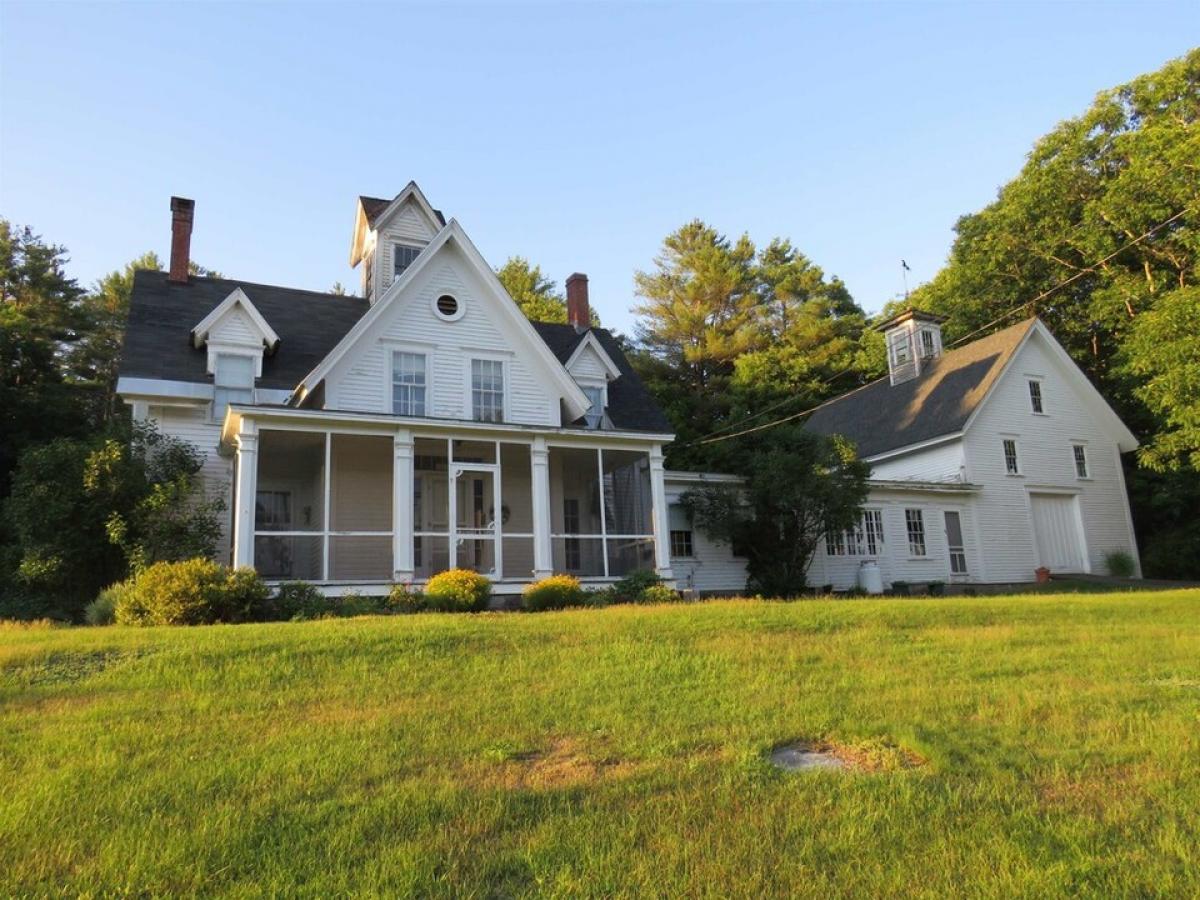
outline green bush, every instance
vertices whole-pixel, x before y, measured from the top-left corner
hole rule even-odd
[[[304,581],[293,581],[280,584],[276,592],[264,605],[261,620],[266,621],[286,621],[319,618],[328,612],[331,603],[316,586]]]
[[[427,583],[424,594],[429,608],[442,611],[479,611],[486,609],[491,595],[491,585],[487,578],[473,571],[461,569],[451,569],[433,576]]]
[[[384,601],[384,611],[392,613],[405,614],[418,613],[426,608],[426,600],[420,592],[413,591],[410,585],[402,584],[394,584]]]
[[[1112,576],[1129,578],[1134,576],[1136,569],[1136,564],[1131,554],[1125,551],[1119,550],[1105,553],[1105,565],[1108,572]]]
[[[129,589],[122,592],[116,601],[115,618],[118,623],[132,625],[188,625],[218,622],[237,622],[250,620],[264,607],[269,594],[268,588],[254,571],[247,569],[232,570],[208,559],[196,558],[180,562],[160,562],[149,566],[138,575]]]
[[[100,626],[105,626],[114,624],[116,620],[116,608],[121,599],[132,587],[132,581],[125,581],[115,583],[102,590],[95,599],[86,606],[84,612],[84,618],[87,625]]]
[[[531,611],[544,611],[582,605],[584,601],[584,592],[577,577],[569,575],[553,575],[524,587],[522,594],[522,604],[525,609]]]
[[[636,570],[618,581],[610,588],[612,603],[639,603],[644,602],[643,597],[648,588],[660,584],[661,580],[653,570]]]
[[[681,596],[677,591],[661,583],[656,583],[646,587],[642,592],[641,597],[637,602],[644,604],[659,604],[681,602]]]

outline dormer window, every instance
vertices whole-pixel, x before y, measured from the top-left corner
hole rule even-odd
[[[402,244],[393,244],[393,280],[398,279],[402,274],[415,260],[421,251],[421,248]]]
[[[921,335],[921,351],[922,357],[926,359],[931,358],[937,355],[936,340],[934,333],[929,328],[923,328],[920,333]]]
[[[590,403],[590,407],[584,417],[588,429],[600,429],[603,423],[604,413],[604,388],[599,386],[586,386],[581,386]]]
[[[250,356],[217,353],[214,374],[214,394],[212,411],[213,421],[223,422],[228,407],[231,403],[252,404],[254,400],[255,362]]]
[[[894,366],[901,366],[907,364],[910,360],[910,353],[909,336],[907,332],[894,332],[889,337],[889,345],[891,360]]]

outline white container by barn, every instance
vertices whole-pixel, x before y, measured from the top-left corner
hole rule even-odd
[[[883,593],[882,577],[878,564],[873,561],[863,561],[860,566],[857,578],[859,587],[866,593],[872,595],[879,595]]]

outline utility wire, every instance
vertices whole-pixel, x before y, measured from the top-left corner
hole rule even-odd
[[[1192,208],[1186,207],[1098,261],[1080,270],[1068,278],[1046,290],[1033,298],[1012,308],[1000,316],[953,341],[949,346],[953,347],[1007,319],[1016,313],[1030,307],[1108,262],[1126,250],[1140,243],[1180,218]],[[732,426],[727,425],[699,438],[682,445],[681,448],[711,444],[750,434],[786,423],[811,413],[829,401],[824,401],[816,405],[775,420],[728,434],[721,434]],[[742,419],[743,424],[791,401],[789,397]],[[836,378],[854,371],[854,367],[848,367],[820,381],[817,386],[826,386]]]

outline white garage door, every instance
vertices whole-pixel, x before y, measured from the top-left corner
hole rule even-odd
[[[1075,510],[1075,498],[1069,495],[1047,494],[1031,494],[1034,529],[1041,564],[1056,573],[1067,572],[1082,572],[1084,568],[1083,548]]]

